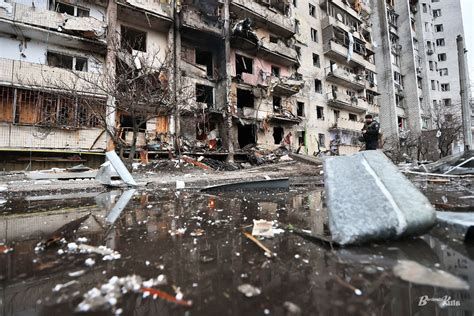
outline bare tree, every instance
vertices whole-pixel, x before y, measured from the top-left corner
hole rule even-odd
[[[179,111],[189,109],[189,100],[195,97],[194,90],[186,87],[182,83],[178,84],[179,91],[174,92],[170,83],[173,66],[173,55],[168,49],[164,51],[158,49],[145,52],[134,49],[141,46],[139,39],[133,42],[115,40],[113,43],[116,55],[115,73],[109,73],[105,67],[98,67],[95,72],[80,71],[75,69],[64,69],[65,76],[49,76],[45,73],[41,83],[29,83],[36,86],[49,87],[43,89],[44,93],[63,99],[65,103],[75,104],[76,111],[71,115],[75,118],[73,125],[86,127],[92,120],[106,132],[120,151],[121,156],[130,168],[137,151],[137,147],[139,136],[147,122],[158,117],[168,116]],[[61,117],[54,117],[59,111],[52,111],[52,118],[42,114],[38,124],[44,130],[58,128],[61,124]],[[116,114],[126,118],[131,127],[126,130],[116,118],[114,126],[111,126],[109,116]],[[95,56],[89,56],[90,65],[100,65],[104,63]],[[106,102],[107,98],[114,101],[110,104]],[[128,156],[124,157],[124,151],[128,151]],[[132,136],[125,139],[126,133]],[[177,97],[172,94],[175,92]]]
[[[437,132],[436,136],[438,141],[439,159],[448,156],[451,152],[452,147],[455,142],[462,139],[462,135],[463,129],[461,112],[458,105],[447,106],[439,105],[432,110],[431,119],[432,117],[433,127]]]

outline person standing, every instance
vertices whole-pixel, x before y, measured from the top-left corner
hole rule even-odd
[[[374,120],[372,115],[368,114],[365,117],[365,123],[362,130],[362,138],[364,143],[365,141],[365,150],[376,150],[378,146],[380,127],[379,123],[375,120]]]

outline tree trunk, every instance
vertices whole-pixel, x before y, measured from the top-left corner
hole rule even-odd
[[[129,155],[127,163],[127,167],[130,172],[134,171],[132,166],[136,152],[138,136],[139,132],[139,127],[137,123],[136,121],[135,123],[135,118],[133,117],[134,120],[133,125],[133,129],[132,142],[131,142]]]

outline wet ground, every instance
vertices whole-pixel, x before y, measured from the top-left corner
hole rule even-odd
[[[0,206],[0,241],[12,247],[15,251],[0,255],[0,315],[72,315],[86,292],[107,282],[113,276],[139,275],[145,280],[163,274],[168,282],[155,288],[174,296],[179,292],[187,300],[192,300],[192,307],[180,306],[159,298],[155,299],[138,294],[125,294],[114,308],[97,311],[96,316],[120,312],[125,315],[296,315],[299,308],[301,315],[470,315],[474,313],[474,247],[441,237],[428,235],[394,242],[341,249],[335,249],[287,231],[260,242],[277,254],[275,258],[267,258],[256,244],[243,235],[242,230],[250,231],[254,219],[272,220],[281,228],[292,226],[321,233],[325,230],[322,191],[299,189],[288,192],[208,194],[194,192],[152,191],[106,192],[98,196],[95,192],[81,199],[74,195],[10,198]],[[407,283],[393,276],[392,269],[399,259],[413,260],[428,267],[445,270],[466,280],[471,286],[471,290],[459,291]],[[81,241],[94,246],[104,245],[120,253],[121,259],[103,261],[101,255],[68,252],[65,245],[35,253],[34,248],[38,242],[66,223],[89,213],[93,212],[70,241]],[[460,306],[440,308],[435,302],[419,307],[420,297],[438,298],[447,295],[460,302]],[[241,284],[248,284],[261,290],[261,294],[248,298],[237,289]],[[59,284],[70,284],[57,291],[52,290]],[[95,259],[95,265],[87,266],[86,259]],[[126,194],[134,197],[127,204]]]

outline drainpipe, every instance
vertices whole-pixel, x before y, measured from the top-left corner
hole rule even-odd
[[[110,78],[115,78],[116,72],[116,60],[117,38],[116,34],[117,26],[117,5],[115,0],[109,0],[107,8],[107,43],[106,68],[106,77],[110,85],[115,81]],[[106,143],[107,141],[106,150],[108,151],[115,150],[115,144],[113,135],[115,135],[116,111],[115,98],[111,95],[107,95],[106,108]]]

